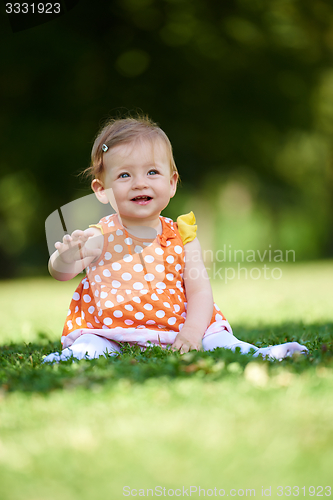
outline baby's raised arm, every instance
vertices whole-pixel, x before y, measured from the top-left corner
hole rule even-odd
[[[51,275],[56,279],[60,281],[66,281],[76,276],[86,268],[91,262],[100,257],[102,251],[104,238],[101,232],[98,228],[90,228],[84,231],[76,230],[70,235],[65,235],[62,242],[55,242],[56,251],[50,256],[48,269]]]

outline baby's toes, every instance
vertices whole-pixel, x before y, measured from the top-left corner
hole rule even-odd
[[[303,353],[305,354],[308,353],[308,350],[306,346],[302,345],[297,342],[289,342],[291,343],[287,343],[289,347],[289,352],[292,354],[290,354],[291,356],[294,352],[298,352]]]

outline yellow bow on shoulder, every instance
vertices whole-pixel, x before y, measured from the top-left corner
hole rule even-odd
[[[182,239],[183,243],[184,244],[185,244],[193,240],[196,236],[197,227],[194,213],[191,211],[190,213],[182,215],[177,218],[177,222],[178,230]]]

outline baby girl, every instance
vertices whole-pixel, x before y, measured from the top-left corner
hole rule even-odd
[[[107,354],[119,354],[123,342],[139,345],[143,348],[151,343],[185,353],[191,350],[212,350],[218,347],[233,349],[239,347],[242,353],[253,351],[253,356],[263,355],[273,359],[281,359],[296,352],[306,352],[307,348],[295,342],[262,348],[240,341],[235,337],[227,320],[214,302],[210,282],[203,260],[193,212],[178,217],[176,222],[160,215],[176,192],[179,175],[175,164],[169,139],[159,126],[146,117],[113,119],[99,132],[92,149],[92,161],[88,171],[92,178],[91,186],[98,200],[113,207],[115,212],[84,230],[76,230],[55,244],[56,251],[50,256],[49,271],[54,278],[61,281],[72,279],[85,269],[86,273],[73,295],[62,335],[63,352],[50,354],[44,361],[49,362],[75,358],[93,358]]]

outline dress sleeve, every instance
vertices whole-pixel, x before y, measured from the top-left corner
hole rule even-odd
[[[191,211],[190,213],[183,215],[179,216],[177,219],[177,224],[179,233],[182,239],[184,245],[189,242],[193,240],[196,236],[197,226],[195,223],[196,221],[194,213]]]

